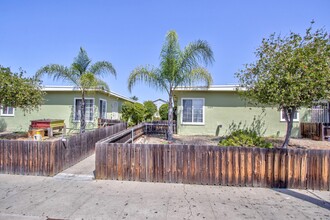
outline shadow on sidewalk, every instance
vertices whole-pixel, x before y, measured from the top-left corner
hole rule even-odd
[[[298,192],[287,189],[280,189],[276,188],[278,189],[273,189],[274,191],[291,196],[292,197],[306,201],[318,206],[324,208],[328,210],[330,210],[330,202],[328,202],[320,198],[320,199],[312,197],[308,195],[303,194]]]

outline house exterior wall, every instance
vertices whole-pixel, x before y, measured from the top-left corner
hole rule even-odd
[[[213,135],[220,136],[228,134],[229,130],[229,126],[233,123],[237,124],[240,123],[248,125],[251,125],[254,117],[261,116],[264,123],[264,127],[265,131],[264,136],[285,136],[286,130],[286,122],[280,121],[280,113],[276,108],[266,107],[264,110],[260,107],[255,107],[250,105],[245,101],[241,99],[237,92],[233,91],[175,91],[175,98],[177,106],[177,126],[178,134],[185,135]],[[200,125],[188,124],[182,124],[182,98],[204,98],[204,123]],[[299,122],[294,122],[292,133],[292,136],[296,137],[299,136]],[[299,110],[299,121],[304,120],[302,119],[308,117],[306,108]]]
[[[47,91],[44,98],[44,102],[41,106],[38,111],[33,111],[30,113],[25,113],[20,109],[15,109],[15,113],[14,116],[0,116],[0,131],[26,131],[29,129],[30,121],[40,119],[64,119],[66,126],[69,130],[78,130],[80,127],[80,121],[74,121],[74,98],[81,98],[81,93],[78,91]],[[97,128],[97,119],[99,116],[99,103],[100,99],[107,100],[107,115],[106,113],[108,119],[115,119],[111,107],[113,102],[118,102],[118,110],[117,119],[121,119],[121,108],[122,104],[125,100],[105,93],[99,92],[94,92],[86,94],[85,98],[94,98],[94,120],[91,122],[86,122],[86,128],[88,129]]]

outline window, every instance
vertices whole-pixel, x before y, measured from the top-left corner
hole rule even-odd
[[[1,109],[1,116],[14,116],[14,109],[13,107],[9,107],[3,106]]]
[[[182,104],[183,108],[182,113],[182,123],[185,124],[204,124],[204,99],[200,98],[186,98],[182,99]]]
[[[299,120],[299,113],[300,112],[296,111],[294,113],[293,121],[294,121],[298,122]],[[280,115],[280,121],[285,122],[286,120],[285,119],[283,110],[281,110]]]
[[[99,117],[103,119],[106,119],[107,113],[107,102],[106,100],[100,99],[99,106]]]
[[[94,99],[89,98],[85,98],[85,110],[86,108],[85,116],[85,120],[89,122],[93,121],[94,111],[93,107],[94,105]],[[80,98],[75,98],[74,105],[74,121],[80,121],[81,115],[81,105],[82,99]]]
[[[112,118],[110,119],[115,119],[115,120],[119,119],[118,108],[118,102],[116,101],[112,102],[111,104]]]

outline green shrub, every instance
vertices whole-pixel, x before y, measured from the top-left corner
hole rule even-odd
[[[144,121],[145,107],[140,103],[136,103],[124,102],[122,106],[122,120],[127,121],[129,126],[132,126]]]
[[[122,111],[121,109],[122,117],[121,115],[123,121],[129,122],[130,119],[133,111],[133,103],[129,102],[124,102],[122,105]]]
[[[233,132],[228,136],[224,139],[220,141],[218,145],[221,146],[230,146],[249,147],[253,147],[268,148],[272,148],[272,144],[268,142],[262,137],[258,136],[257,133],[250,130],[245,129],[247,130],[240,129]]]
[[[241,122],[237,124],[233,123],[229,126],[229,133],[230,133],[226,138],[221,140],[218,145],[221,146],[228,146],[249,147],[271,148],[273,147],[271,143],[267,142],[262,136],[265,132],[264,126],[263,115],[262,115],[258,117],[254,117],[253,121],[250,126],[248,126],[244,125],[243,128]]]
[[[162,120],[168,120],[168,104],[164,104],[160,106],[159,111],[160,116]]]
[[[148,121],[152,121],[155,113],[157,112],[157,106],[151,101],[146,101],[144,102],[145,114],[145,120]]]
[[[135,124],[139,124],[139,123],[144,121],[145,109],[144,105],[140,103],[134,103],[133,108],[134,106],[131,118],[133,123]]]

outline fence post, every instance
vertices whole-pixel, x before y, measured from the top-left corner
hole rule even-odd
[[[134,142],[134,129],[132,127],[131,131],[131,135],[132,143]]]

